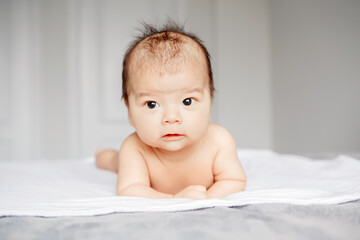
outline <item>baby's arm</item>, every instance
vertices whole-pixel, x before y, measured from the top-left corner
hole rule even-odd
[[[207,198],[222,198],[230,194],[237,192],[244,191],[246,184],[246,176],[237,155],[237,149],[235,141],[229,132],[223,128],[220,128],[218,132],[220,136],[216,138],[222,140],[217,142],[220,149],[213,164],[214,184],[208,189],[207,194]]]
[[[159,192],[150,187],[150,179],[149,174],[146,163],[141,154],[139,150],[139,146],[137,136],[131,134],[124,142],[120,150],[119,155],[118,182],[117,180],[117,194],[121,196],[134,196],[152,198],[169,198],[173,197],[172,195]]]

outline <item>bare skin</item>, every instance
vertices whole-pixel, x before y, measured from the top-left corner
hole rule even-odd
[[[236,146],[230,134],[222,127],[211,123],[203,142],[193,147],[191,156],[180,160],[173,156],[171,161],[164,159],[155,153],[155,150],[143,143],[135,133],[129,136],[125,141],[120,151],[108,150],[98,149],[96,156],[96,162],[98,167],[103,168],[118,173],[118,195],[133,196],[139,196],[151,198],[188,198],[192,199],[221,198],[232,193],[244,190],[246,183],[246,178],[242,167],[236,153]],[[126,161],[121,160],[120,156],[126,159],[133,159],[134,161]],[[209,137],[215,135],[219,136],[216,138]],[[180,153],[179,158],[184,157]]]

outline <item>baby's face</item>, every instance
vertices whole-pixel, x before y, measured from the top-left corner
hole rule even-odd
[[[142,71],[135,74],[129,82],[129,116],[130,124],[135,128],[138,135],[143,142],[152,147],[158,148],[169,151],[178,151],[198,141],[205,135],[210,121],[211,101],[208,76],[203,68],[188,67],[183,70],[173,74],[165,74],[161,75],[155,71]]]

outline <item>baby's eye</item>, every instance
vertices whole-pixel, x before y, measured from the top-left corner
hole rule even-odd
[[[183,100],[183,104],[186,106],[188,106],[192,105],[194,100],[190,98],[187,98]]]
[[[149,109],[153,109],[159,106],[159,104],[154,101],[150,101],[146,103],[146,104]]]

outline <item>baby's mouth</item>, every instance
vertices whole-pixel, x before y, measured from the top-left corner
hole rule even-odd
[[[173,140],[181,138],[185,135],[182,134],[172,133],[168,134],[166,134],[162,136],[162,138],[167,139],[175,139]]]
[[[169,137],[182,136],[181,134],[168,134],[164,135],[164,137]]]

